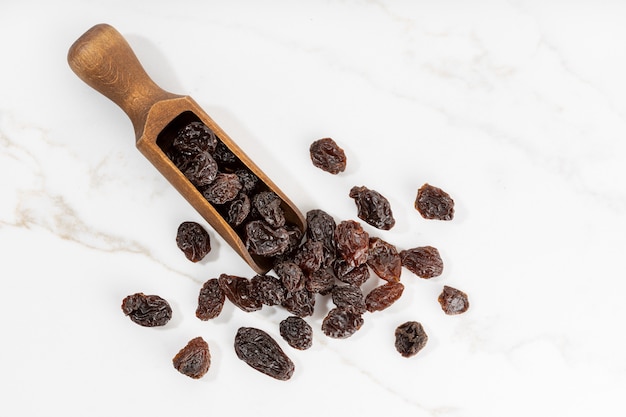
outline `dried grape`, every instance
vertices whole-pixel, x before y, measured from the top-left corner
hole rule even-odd
[[[168,302],[158,295],[146,295],[142,293],[135,293],[124,298],[121,307],[124,314],[130,318],[135,323],[145,327],[153,327],[165,325],[172,317],[172,310]]]
[[[369,189],[364,186],[355,186],[349,191],[349,196],[354,199],[357,207],[357,216],[370,225],[382,230],[390,230],[395,224],[395,222],[389,201],[377,191]]]
[[[454,315],[463,313],[467,311],[469,307],[469,302],[467,294],[455,288],[447,286],[444,286],[442,293],[439,295],[438,300],[444,312],[449,315]]]
[[[240,327],[237,332],[235,337],[234,346],[237,357],[254,369],[278,380],[287,380],[291,378],[295,369],[294,363],[290,359],[271,336],[262,330],[250,327]]]
[[[240,225],[247,219],[251,209],[251,206],[249,198],[246,194],[240,193],[237,198],[236,198],[229,203],[228,210],[226,215],[226,219],[228,223],[232,226],[236,227]]]
[[[194,379],[199,379],[207,373],[211,364],[211,357],[208,344],[202,337],[197,337],[187,342],[189,343],[177,353],[173,359],[173,366],[181,373]]]
[[[427,183],[418,189],[417,197],[414,204],[416,209],[425,219],[447,220],[452,220],[454,216],[454,202],[450,195],[441,189],[430,185]]]
[[[269,306],[280,305],[284,301],[286,292],[285,288],[279,279],[266,273],[265,275],[257,275],[251,279],[251,289],[250,287],[251,296],[263,304]]]
[[[322,295],[326,295],[333,289],[335,282],[336,278],[333,272],[325,268],[321,268],[309,275],[305,283],[306,289],[314,293],[318,293]]]
[[[331,309],[323,320],[321,329],[328,337],[343,339],[351,336],[362,327],[364,321],[362,315],[350,309],[336,308]]]
[[[337,174],[346,170],[347,160],[344,150],[338,146],[336,142],[331,138],[325,138],[314,141],[310,146],[309,153],[314,166],[332,174]]]
[[[207,186],[215,180],[218,173],[218,165],[208,152],[203,152],[183,158],[177,158],[175,162],[177,166],[185,176],[194,186],[199,187]]]
[[[195,263],[203,259],[211,250],[210,240],[210,236],[206,230],[199,224],[191,221],[187,221],[180,224],[177,231],[176,242],[179,249],[185,254],[186,258]]]
[[[211,203],[217,205],[224,204],[236,198],[241,190],[242,186],[238,176],[236,174],[228,173],[223,173],[219,172],[212,183],[202,191],[202,195]]]
[[[323,244],[321,241],[307,240],[300,247],[294,257],[294,262],[299,265],[302,271],[307,275],[309,275],[321,267],[324,257]]]
[[[266,191],[256,194],[252,199],[252,205],[256,214],[269,225],[275,228],[284,226],[285,222],[284,212],[281,207],[282,199],[275,193],[270,191]]]
[[[254,297],[252,293],[251,282],[248,278],[225,274],[221,274],[218,279],[219,284],[226,297],[234,304],[242,310],[246,312],[250,312],[258,310],[262,308],[261,302]]]
[[[367,262],[368,266],[381,278],[390,282],[398,282],[400,279],[402,268],[401,258],[395,246],[379,238],[370,238]]]
[[[305,277],[301,268],[294,262],[285,260],[277,263],[274,267],[274,270],[282,283],[282,284],[287,291],[292,292],[299,291],[303,289],[305,285]]]
[[[339,308],[350,309],[357,313],[364,313],[366,309],[365,299],[362,291],[359,287],[350,285],[344,285],[340,286],[335,286],[331,293],[331,298],[334,305]]]
[[[204,283],[199,293],[198,300],[198,306],[196,310],[196,316],[201,320],[205,321],[216,317],[221,313],[225,300],[225,294],[221,287],[217,278],[212,278]]]
[[[306,289],[299,290],[301,291],[288,292],[282,304],[283,307],[292,314],[301,317],[311,316],[314,312],[315,302],[315,294],[310,292]]]
[[[415,321],[409,321],[402,324],[395,329],[395,346],[398,352],[404,357],[411,357],[417,354],[426,344],[428,340],[428,337],[420,323]]]
[[[251,254],[256,255],[270,257],[280,255],[288,250],[292,242],[292,237],[286,228],[280,228],[274,229],[266,223],[259,220],[247,222],[245,229],[245,241],[246,247]]]
[[[371,290],[365,298],[365,304],[367,311],[371,312],[384,310],[389,307],[400,298],[404,290],[404,285],[399,282],[388,282]]]
[[[337,260],[334,265],[337,279],[345,283],[355,286],[360,286],[366,282],[370,277],[370,271],[367,264],[362,264],[355,267],[352,267],[343,261],[341,260]]]
[[[337,225],[335,231],[335,239],[337,251],[341,257],[349,266],[354,267],[362,264],[367,261],[369,246],[369,236],[359,223],[353,220],[344,220]]]
[[[217,136],[205,125],[201,122],[195,121],[188,124],[179,131],[173,141],[172,146],[177,152],[188,155],[192,155],[205,152],[212,153],[214,152],[218,142]]]
[[[235,173],[239,178],[242,185],[242,192],[248,195],[252,194],[257,188],[259,184],[260,180],[254,173],[247,169],[240,169],[235,171]]]
[[[401,251],[400,254],[402,265],[419,277],[427,279],[439,276],[443,271],[443,262],[438,250],[434,247],[430,246],[424,246]]]
[[[280,334],[287,343],[292,347],[299,350],[306,350],[312,346],[312,336],[313,332],[311,327],[305,320],[300,317],[294,316],[290,316],[280,322],[279,327]]]

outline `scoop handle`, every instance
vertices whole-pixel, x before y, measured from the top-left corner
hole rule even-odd
[[[179,97],[160,88],[153,81],[147,74],[127,41],[115,28],[107,24],[98,24],[90,29],[74,42],[68,53],[68,63],[72,70],[87,84],[117,104],[129,117],[134,127],[137,139],[141,136],[149,110],[156,102]]]

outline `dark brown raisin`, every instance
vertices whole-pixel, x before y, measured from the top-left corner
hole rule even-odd
[[[367,311],[371,312],[384,310],[389,307],[400,298],[404,290],[404,285],[399,282],[388,282],[383,285],[377,287],[370,291],[365,298],[365,303]]]
[[[426,344],[428,340],[428,337],[420,323],[415,321],[409,321],[397,327],[395,331],[395,346],[398,352],[404,357],[411,357],[417,354]]]
[[[215,160],[218,164],[222,170],[229,168],[235,167],[240,164],[238,159],[232,151],[222,142],[218,140],[215,150],[212,155]]]
[[[286,292],[285,288],[279,279],[273,276],[268,274],[264,275],[257,275],[251,279],[251,296],[265,305],[272,306],[282,304],[285,298]]]
[[[357,216],[370,225],[382,230],[390,230],[395,224],[395,222],[389,201],[377,191],[371,190],[364,186],[355,186],[349,191],[349,196],[354,199],[357,207]]]
[[[293,292],[288,292],[282,304],[283,307],[292,314],[301,317],[311,316],[314,312],[315,302],[315,293],[312,293],[305,289]]]
[[[276,193],[269,191],[265,191],[257,194],[252,197],[252,205],[254,209],[254,214],[258,216],[260,219],[265,221],[270,226],[275,228],[285,226],[285,221],[284,212],[281,206],[282,200]]]
[[[305,320],[300,317],[294,316],[290,316],[280,322],[279,327],[280,334],[287,343],[292,347],[299,350],[306,350],[312,346],[312,338],[313,332],[311,327]]]
[[[336,227],[336,223],[333,218],[333,217],[324,211],[319,209],[315,209],[307,212],[306,216],[307,230],[307,235],[310,240],[322,241],[324,245],[334,250],[335,246],[334,239],[334,235]]]
[[[331,298],[333,303],[337,308],[352,309],[354,312],[362,314],[366,311],[365,299],[362,291],[360,287],[349,285],[344,285],[340,286],[335,286],[331,293]]]
[[[199,293],[198,300],[198,306],[196,310],[196,316],[201,320],[205,321],[216,317],[221,313],[225,300],[225,295],[221,287],[217,278],[212,278],[204,283]]]
[[[261,302],[254,297],[252,293],[251,284],[250,280],[244,277],[240,277],[232,275],[221,274],[218,279],[221,288],[227,298],[234,304],[242,310],[246,312],[250,312],[258,310],[262,308]]]
[[[283,228],[274,229],[266,223],[260,220],[256,220],[247,223],[245,227],[245,241],[246,247],[251,254],[260,256],[271,257],[283,254],[289,249],[292,242],[292,236],[287,229]]]
[[[213,153],[218,142],[217,136],[205,125],[201,122],[196,121],[188,124],[179,131],[172,144],[172,146],[178,153],[189,155],[193,155],[204,152]]]
[[[350,266],[354,267],[363,264],[367,261],[369,246],[369,236],[359,223],[353,220],[344,220],[338,224],[335,230],[335,239],[337,251],[343,260]]]
[[[240,169],[234,172],[239,178],[242,185],[242,192],[248,195],[250,195],[255,192],[258,186],[260,181],[258,177],[248,169]]]
[[[341,260],[337,260],[334,265],[336,275],[337,279],[345,283],[355,286],[360,286],[366,282],[370,277],[370,272],[367,264],[362,264],[355,267],[352,267],[345,262]]]
[[[227,212],[226,217],[227,222],[232,226],[236,227],[240,225],[247,219],[249,214],[250,214],[251,206],[249,198],[246,194],[240,193],[237,198],[236,198],[229,203]]]
[[[218,205],[224,204],[236,198],[241,190],[242,186],[238,176],[236,174],[228,173],[218,173],[213,182],[201,192],[202,194],[210,203]]]
[[[454,216],[454,202],[450,195],[441,189],[430,185],[426,183],[421,187],[419,188],[415,202],[415,208],[425,219],[448,220],[452,220]]]
[[[427,279],[439,276],[443,271],[443,262],[438,250],[434,247],[430,246],[424,246],[401,251],[400,254],[402,265],[419,277]]]
[[[449,315],[455,315],[463,313],[467,311],[469,307],[469,302],[467,294],[455,288],[447,286],[444,286],[442,293],[439,295],[438,300],[444,312]]]
[[[176,242],[179,249],[185,254],[186,258],[193,262],[197,262],[203,259],[211,250],[210,240],[210,236],[206,230],[199,224],[195,222],[188,221],[180,224],[177,231]]]
[[[181,373],[194,379],[199,379],[207,373],[211,364],[211,357],[208,344],[202,337],[197,337],[187,342],[189,343],[177,353],[173,359],[173,366]]]
[[[218,173],[218,165],[208,152],[203,152],[192,155],[179,157],[174,161],[179,169],[192,184],[197,187],[203,187],[212,183],[215,179]]]
[[[363,326],[363,320],[362,315],[350,309],[336,308],[331,309],[323,320],[321,329],[328,337],[343,339],[351,336]]]
[[[314,293],[318,293],[322,295],[329,294],[333,288],[336,280],[335,274],[326,268],[320,268],[307,277],[305,284],[306,289]]]
[[[311,240],[309,239],[301,245],[294,257],[294,262],[299,265],[303,272],[308,275],[319,269],[324,258],[323,243],[320,241]]]
[[[279,262],[274,266],[274,270],[285,288],[289,292],[301,291],[305,285],[305,277],[302,269],[294,262],[285,260]]]
[[[346,170],[347,160],[344,150],[338,146],[336,142],[331,138],[324,138],[314,141],[310,146],[309,153],[314,166],[332,174],[337,174]]]
[[[370,238],[367,264],[374,271],[376,275],[385,280],[391,282],[398,282],[400,279],[402,269],[401,258],[395,246],[379,238]]]
[[[121,307],[124,314],[130,318],[135,323],[145,327],[153,327],[165,325],[172,317],[172,310],[168,302],[158,295],[146,295],[142,293],[137,293],[128,296],[123,299]]]
[[[234,346],[237,357],[254,369],[269,376],[279,380],[289,380],[293,374],[295,368],[294,364],[271,336],[262,330],[250,327],[240,327],[235,337]]]

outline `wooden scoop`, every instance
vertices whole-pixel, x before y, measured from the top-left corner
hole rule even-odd
[[[285,213],[286,221],[294,225],[304,233],[306,225],[303,215],[290,200],[201,108],[191,97],[173,94],[163,90],[150,79],[127,42],[117,30],[106,24],[100,24],[91,28],[72,45],[68,54],[68,62],[73,71],[86,83],[121,107],[131,120],[135,131],[137,148],[185,198],[202,216],[257,273],[266,273],[272,266],[271,259],[250,254],[240,236],[175,165],[162,150],[163,143],[171,142],[177,130],[192,121],[202,121],[227,146],[234,155],[265,184],[265,188],[274,192],[282,199],[281,206]]]

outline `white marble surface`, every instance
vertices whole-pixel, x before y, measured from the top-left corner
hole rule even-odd
[[[2,341],[0,345],[0,416],[236,415],[390,415],[454,417],[624,415],[623,394],[626,383],[624,304],[626,113],[626,3],[618,1],[328,1],[324,2],[252,1],[3,1],[0,7],[0,184],[0,246],[2,254]],[[213,322],[202,322],[194,316],[197,292],[204,281],[223,272],[251,276],[252,272],[212,230],[214,251],[200,264],[190,264],[175,247],[174,235],[180,221],[195,220],[206,224],[134,147],[132,128],[124,112],[75,77],[65,61],[69,45],[90,26],[107,21],[125,35],[154,81],[169,91],[191,95],[303,209],[322,208],[340,219],[355,218],[355,206],[346,193],[355,184],[377,189],[390,199],[398,223],[390,232],[369,231],[403,248],[427,244],[439,247],[446,266],[442,276],[426,282],[404,271],[405,295],[392,309],[367,316],[363,328],[349,340],[329,340],[319,329],[328,300],[318,299],[318,312],[309,320],[315,331],[314,347],[301,353],[285,346],[276,328],[287,312],[273,307],[249,315],[229,306]],[[252,370],[235,357],[232,346],[235,330],[241,325],[260,327],[278,338],[297,366],[292,380],[280,383]],[[160,294],[172,303],[175,318],[162,329],[146,329],[131,323],[120,311],[121,298],[137,291]],[[442,187],[456,199],[457,215],[452,222],[424,221],[412,207],[416,190],[424,181]],[[178,374],[170,359],[192,337],[203,336],[210,344],[214,362],[208,374],[198,382]],[[308,158],[308,144],[331,135],[348,153],[349,168],[335,177],[314,168]],[[427,347],[414,358],[404,359],[393,349],[393,328],[405,320],[422,321],[430,337]],[[466,315],[444,316],[435,298],[444,284],[467,291],[472,305]]]

